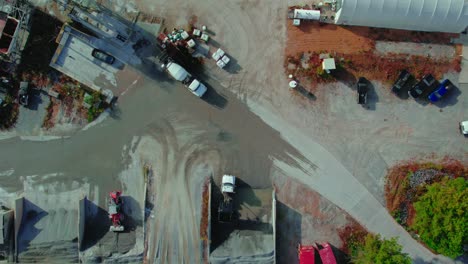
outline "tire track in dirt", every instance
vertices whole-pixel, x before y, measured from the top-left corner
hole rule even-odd
[[[156,194],[156,201],[157,207],[154,234],[156,251],[154,258],[155,263],[187,263],[200,262],[202,257],[199,227],[201,213],[197,213],[202,207],[196,201],[201,199],[196,191],[197,181],[201,183],[203,179],[221,169],[217,165],[222,163],[215,159],[221,160],[222,153],[213,134],[197,130],[190,126],[177,124],[179,120],[164,120],[151,127],[151,135],[161,146],[160,152],[162,164],[160,170],[156,166],[157,174],[161,179]],[[201,164],[203,170],[204,174],[199,172]]]

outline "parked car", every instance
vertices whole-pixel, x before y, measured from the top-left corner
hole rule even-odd
[[[362,77],[360,77],[357,83],[358,100],[358,104],[359,104],[363,105],[367,103],[368,83],[368,81],[366,78]]]
[[[112,56],[108,54],[103,51],[98,49],[94,49],[92,52],[92,56],[95,58],[108,64],[113,64],[115,60],[116,59]]]
[[[463,135],[468,136],[468,120],[466,121],[464,121],[460,122],[460,130]]]
[[[400,95],[399,94],[402,90],[408,83],[411,78],[412,80],[412,77],[410,73],[406,70],[402,70],[398,78],[392,87],[392,92],[396,94],[396,95]]]
[[[435,90],[429,94],[428,99],[432,102],[436,102],[440,100],[449,90],[453,89],[454,86],[450,80],[446,79],[438,86],[436,90]]]
[[[27,82],[20,82],[20,87],[18,96],[18,100],[19,104],[26,106],[30,105],[29,104],[29,83]]]
[[[416,99],[420,97],[423,93],[427,92],[431,87],[437,85],[437,81],[431,74],[427,74],[417,83],[408,91],[409,95]]]

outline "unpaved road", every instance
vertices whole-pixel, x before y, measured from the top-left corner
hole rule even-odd
[[[16,138],[1,141],[0,161],[2,160],[0,171],[13,170],[1,187],[9,191],[20,190],[22,183],[20,177],[28,175],[42,175],[52,172],[61,172],[52,180],[62,182],[89,182],[92,190],[97,185],[100,190],[100,205],[105,208],[104,196],[109,191],[119,187],[118,175],[130,162],[128,152],[143,143],[133,141],[134,136],[148,136],[156,141],[154,149],[145,149],[158,157],[152,166],[161,181],[156,185],[155,222],[153,231],[156,236],[152,253],[158,262],[167,263],[175,262],[192,263],[201,258],[199,232],[200,208],[201,183],[207,176],[220,177],[222,173],[228,171],[245,179],[254,187],[271,187],[270,172],[273,158],[283,160],[289,164],[298,164],[291,156],[302,157],[281,138],[278,132],[266,125],[233,95],[227,92],[222,95],[228,103],[221,109],[195,97],[179,84],[142,78],[137,85],[120,98],[118,107],[120,111],[100,124],[85,131],[79,132],[66,139],[43,142],[26,141]],[[207,96],[207,101],[216,101],[220,94],[213,92]],[[214,87],[221,87],[214,81],[209,82]]]

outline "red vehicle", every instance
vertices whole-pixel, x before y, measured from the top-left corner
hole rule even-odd
[[[323,264],[337,264],[337,262],[333,252],[333,250],[330,244],[328,243],[324,243],[326,244],[321,244],[319,247],[319,254]]]
[[[110,198],[109,201],[109,218],[111,221],[110,231],[119,232],[125,231],[124,230],[124,226],[122,225],[122,221],[124,217],[123,215],[122,208],[123,202],[122,204],[121,192],[119,191],[113,191],[109,193]]]
[[[315,252],[316,250],[314,246],[305,246],[299,245],[298,251],[299,259],[299,263],[302,264],[315,264]]]

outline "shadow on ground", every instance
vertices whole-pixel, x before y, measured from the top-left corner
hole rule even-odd
[[[241,205],[261,206],[261,202],[255,195],[250,185],[249,185],[238,178],[236,180],[236,194],[234,194],[232,222],[218,222],[218,207],[223,198],[221,191],[218,185],[217,185],[212,182],[211,222],[211,235],[212,233],[210,248],[210,252],[212,252],[226,241],[234,230],[242,230],[261,231],[266,234],[270,234],[273,233],[273,228],[271,224],[262,222],[258,216],[254,219],[240,219],[240,213]],[[244,206],[244,210],[246,210],[246,206]]]
[[[85,229],[84,233],[83,242],[81,243],[82,247],[80,250],[83,251],[94,246],[103,238],[105,234],[109,232],[110,222],[108,215],[108,212],[91,201],[85,199]]]
[[[207,87],[207,91],[203,97],[202,98],[203,100],[214,107],[218,109],[224,109],[228,103],[227,97],[223,95],[217,91],[209,85],[205,83]]]
[[[298,94],[311,101],[316,101],[317,98],[316,97],[313,93],[304,88],[302,85],[299,85],[295,88],[290,90]]]
[[[445,108],[445,107],[454,105],[458,102],[458,98],[461,94],[462,93],[460,89],[458,87],[454,86],[454,88],[449,91],[448,92],[448,93],[437,102],[433,103],[436,106],[440,108]]]
[[[376,105],[379,101],[379,98],[377,93],[376,92],[375,87],[372,83],[368,81],[368,87],[367,102],[365,106],[368,110],[372,110],[375,111],[376,109]]]
[[[298,212],[284,204],[278,201],[277,202],[276,206],[277,210],[276,215],[277,215],[276,224],[277,235],[276,236],[276,257],[278,263],[298,263],[298,259],[297,248],[301,241],[302,232],[301,231],[302,216]]]

